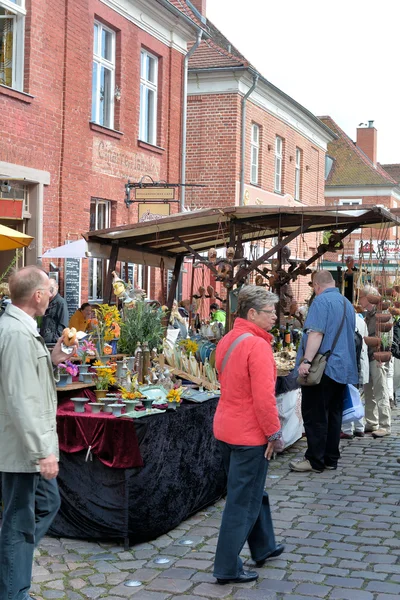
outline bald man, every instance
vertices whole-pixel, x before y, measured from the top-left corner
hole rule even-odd
[[[343,407],[343,399],[345,384],[358,384],[358,373],[354,338],[355,326],[355,311],[350,302],[339,293],[330,271],[316,271],[311,282],[316,295],[310,307],[304,326],[304,333],[298,355],[301,361],[298,368],[299,375],[306,378],[309,372],[312,361],[317,353],[328,354],[325,371],[319,384],[312,386],[302,386],[302,412],[308,447],[303,460],[290,462],[290,468],[294,471],[303,472],[312,471],[321,472],[325,469],[335,470],[340,456],[339,448]],[[339,331],[340,332],[335,346],[334,341]]]
[[[40,333],[46,344],[55,344],[65,328],[68,327],[69,319],[68,307],[65,299],[58,293],[58,283],[54,278],[49,279],[51,291],[51,296],[48,308],[43,318],[40,329]]]
[[[56,428],[57,397],[52,364],[57,365],[68,357],[61,349],[61,337],[57,343],[51,356],[37,330],[36,318],[45,314],[52,294],[50,280],[44,271],[34,265],[20,269],[9,278],[9,286],[12,303],[8,305],[0,321],[0,471],[2,479],[2,498],[4,505],[2,525],[0,533],[0,600],[28,600],[29,596],[34,549],[49,528],[59,508],[60,502],[56,478],[58,471],[58,442]]]

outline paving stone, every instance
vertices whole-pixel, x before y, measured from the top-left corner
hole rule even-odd
[[[233,585],[229,584],[225,585],[219,585],[206,583],[202,583],[194,588],[193,593],[204,598],[210,599],[215,598],[225,598],[231,595],[233,589]]]
[[[291,592],[296,586],[296,584],[288,581],[277,580],[271,579],[263,579],[258,586],[259,589],[267,590],[282,593]]]
[[[81,590],[81,593],[84,594],[84,598],[85,597],[92,600],[96,600],[105,592],[106,592],[105,588],[97,587],[86,587]]]
[[[251,589],[247,588],[243,588],[236,592],[233,596],[234,600],[276,600],[277,596],[276,592],[265,590],[255,589]]]
[[[393,564],[397,562],[397,556],[388,554],[369,554],[365,556],[364,560],[369,563],[374,563]]]
[[[104,584],[106,581],[106,576],[103,574],[95,574],[95,575],[88,577],[88,579],[92,586],[95,586]]]
[[[296,593],[302,594],[310,596],[315,596],[323,598],[327,596],[331,592],[331,588],[327,586],[318,585],[310,583],[303,583],[296,588]]]
[[[357,578],[343,577],[339,577],[331,576],[326,578],[324,583],[327,585],[337,586],[341,586],[345,588],[355,588],[360,589],[363,584],[363,579]]]
[[[147,589],[157,591],[163,591],[173,593],[183,593],[190,589],[193,585],[193,582],[182,579],[177,579],[157,577],[151,583],[146,586]]]
[[[213,564],[213,561],[200,560],[196,560],[188,558],[178,560],[175,564],[176,567],[185,567],[194,569],[205,570],[209,569]]]
[[[372,581],[368,583],[366,589],[369,591],[387,593],[392,594],[396,594],[400,597],[400,585],[383,582],[374,582]]]
[[[159,574],[159,577],[163,578],[182,579],[186,580],[187,579],[191,579],[196,572],[196,570],[183,568],[172,567]]]
[[[153,579],[160,573],[157,569],[149,568],[142,568],[133,572],[132,577],[129,577],[129,579],[133,579],[145,582],[151,581]]]
[[[68,580],[68,584],[75,590],[78,590],[86,586],[87,585],[86,581],[80,578],[73,578]]]
[[[62,590],[64,590],[64,584],[63,580],[56,580],[54,581],[48,582],[46,583],[46,587],[53,589]]]
[[[311,572],[303,571],[299,571],[294,573],[293,573],[288,577],[292,581],[308,581],[312,582],[319,583],[323,582],[325,578],[325,575],[320,574]]]
[[[66,597],[63,591],[53,590],[47,590],[42,593],[43,598],[51,600],[54,599],[58,599]]]
[[[334,588],[330,595],[330,599],[335,600],[373,600],[373,596],[370,592],[359,590],[338,588]]]
[[[166,600],[170,597],[170,593],[163,593],[144,590],[136,593],[135,592],[134,599],[137,600]],[[136,588],[130,588],[131,590]]]

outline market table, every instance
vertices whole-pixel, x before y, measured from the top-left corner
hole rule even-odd
[[[219,450],[212,434],[212,423],[218,399],[213,398],[201,404],[184,403],[177,410],[149,416],[135,420],[110,417],[102,420],[114,424],[112,438],[123,451],[123,455],[129,458],[139,449],[144,467],[120,468],[104,465],[104,456],[88,453],[87,448],[74,453],[61,451],[58,482],[62,501],[60,510],[49,532],[53,536],[93,539],[123,539],[135,544],[153,539],[171,530],[187,517],[215,501],[224,494],[226,479]],[[67,443],[63,437],[66,415],[65,404],[59,408],[58,415],[60,447]],[[76,414],[71,411],[70,418],[76,420]]]

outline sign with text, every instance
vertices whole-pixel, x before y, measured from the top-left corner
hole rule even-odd
[[[366,261],[371,258],[380,260],[384,259],[391,260],[396,260],[400,259],[400,242],[395,240],[368,240],[370,241],[355,240],[355,258],[358,259],[361,253]]]
[[[174,196],[175,188],[159,187],[147,187],[145,188],[135,188],[135,199],[138,200],[173,200]]]
[[[81,304],[81,259],[71,258],[67,258],[65,261],[65,270],[64,277],[65,285],[64,296],[68,307],[69,315],[72,316]]]

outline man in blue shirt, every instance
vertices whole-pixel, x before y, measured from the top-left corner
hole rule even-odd
[[[325,353],[331,351],[333,343],[342,321],[345,306],[346,310],[344,322],[335,347],[327,360],[325,371],[319,384],[312,386],[302,386],[302,413],[308,446],[304,460],[290,462],[291,470],[302,472],[311,471],[321,472],[325,469],[336,469],[340,455],[339,448],[343,406],[343,397],[345,384],[358,384],[358,376],[354,338],[355,324],[355,311],[350,302],[341,295],[329,271],[317,271],[313,279],[313,286],[316,296],[311,305],[304,326],[304,333],[302,343],[302,351],[298,352],[301,359],[298,369],[300,376],[306,377],[313,359],[317,353]]]

